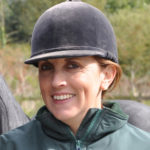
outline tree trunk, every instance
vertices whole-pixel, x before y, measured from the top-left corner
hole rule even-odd
[[[0,0],[0,19],[1,17],[0,22],[0,35],[1,45],[2,49],[6,44],[6,40],[5,27],[5,18],[3,6],[4,6],[3,0]]]
[[[132,94],[134,97],[138,97],[139,95],[138,91],[136,87],[135,80],[135,74],[133,66],[131,66],[131,88]]]

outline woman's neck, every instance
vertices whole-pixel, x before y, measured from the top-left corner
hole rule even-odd
[[[74,135],[76,135],[77,132],[80,126],[80,125],[82,122],[88,111],[87,109],[86,113],[77,114],[79,115],[77,116],[76,116],[73,118],[72,119],[63,121],[63,122],[69,126]],[[96,108],[100,108],[101,110],[102,106],[101,104],[97,107],[93,107]]]

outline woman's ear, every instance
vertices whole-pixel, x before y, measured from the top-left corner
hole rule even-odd
[[[103,72],[104,77],[102,81],[101,86],[102,91],[107,90],[113,81],[116,75],[116,67],[112,65],[108,65],[107,67],[102,70]]]

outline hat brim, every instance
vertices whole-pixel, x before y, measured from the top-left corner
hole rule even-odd
[[[108,55],[111,61],[112,59],[115,63],[116,62],[115,58],[111,55],[113,54],[107,54],[109,53],[103,50],[99,51],[101,50],[94,51],[90,50],[66,50],[68,51],[64,50],[65,51],[61,50],[63,51],[57,51],[45,53],[34,56],[30,58],[25,61],[25,64],[32,64],[36,66],[37,66],[39,61],[48,59],[63,58],[76,57],[91,56],[99,56],[103,58],[106,58],[106,56],[108,60]]]

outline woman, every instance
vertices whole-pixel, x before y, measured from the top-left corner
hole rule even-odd
[[[49,9],[40,17],[35,26],[32,37],[32,55],[25,63],[38,67],[39,73],[39,82],[42,96],[46,106],[43,107],[37,112],[36,119],[25,125],[9,132],[0,137],[0,150],[75,150],[97,150],[101,149],[114,150],[125,150],[129,149],[138,150],[150,150],[150,134],[139,129],[127,123],[128,116],[122,112],[118,105],[114,103],[107,103],[102,106],[102,97],[108,90],[116,86],[121,75],[121,70],[118,64],[118,60],[115,36],[112,28],[106,17],[97,9],[83,2],[73,0],[75,1],[68,1],[57,5]]]

